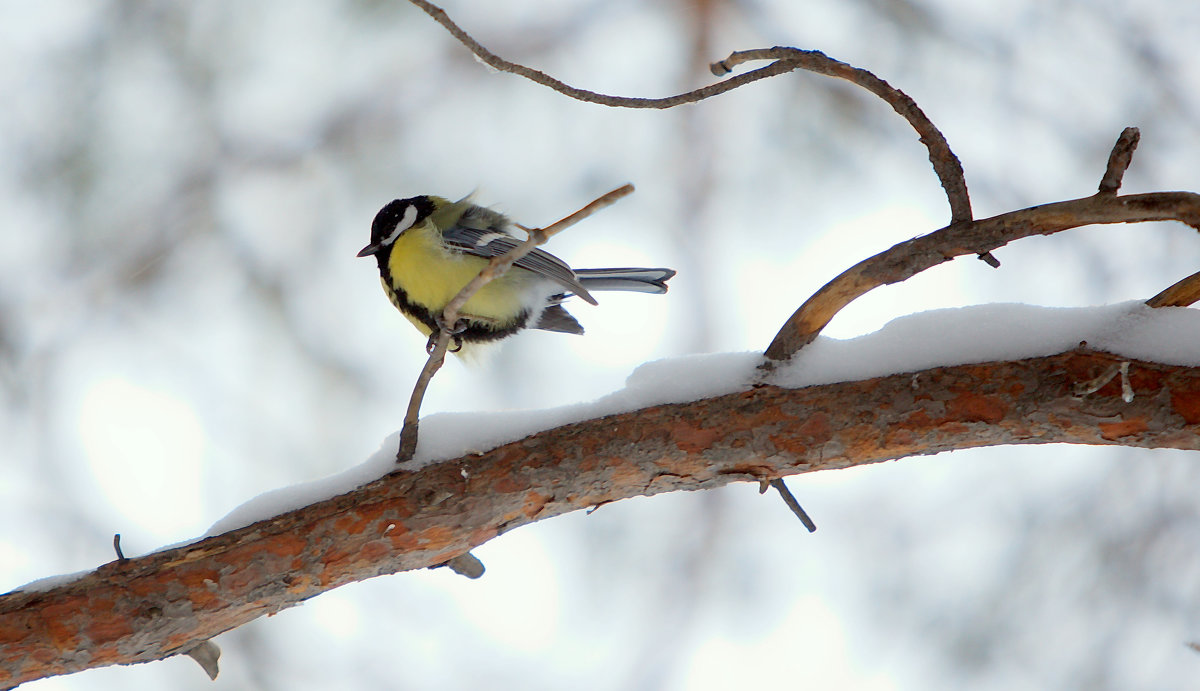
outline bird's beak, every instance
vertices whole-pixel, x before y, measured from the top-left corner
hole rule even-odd
[[[377,244],[370,244],[368,245],[358,252],[357,257],[364,257],[377,254],[383,247],[382,243]]]

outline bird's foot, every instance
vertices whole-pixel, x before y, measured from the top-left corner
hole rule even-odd
[[[427,353],[432,353],[436,345],[437,340],[443,331],[453,337],[448,352],[459,352],[463,346],[463,341],[460,335],[468,328],[468,320],[464,319],[459,319],[454,325],[447,325],[440,315],[435,318],[435,322],[438,326],[438,330],[431,333],[427,342],[426,349]]]

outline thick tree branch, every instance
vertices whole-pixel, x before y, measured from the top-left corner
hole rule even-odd
[[[1109,354],[1083,350],[1043,358],[940,368],[874,379],[791,390],[768,386],[690,403],[667,405],[551,429],[480,455],[431,465],[414,472],[398,471],[355,491],[188,546],[108,564],[72,582],[41,592],[15,592],[0,597],[0,686],[105,665],[149,661],[187,651],[201,641],[344,584],[378,575],[437,565],[520,525],[629,497],[703,488],[971,447],[1059,442],[1200,450],[1200,369],[1133,361],[1128,379],[1135,396],[1126,404],[1118,377],[1086,396],[1075,389],[1125,361]]]

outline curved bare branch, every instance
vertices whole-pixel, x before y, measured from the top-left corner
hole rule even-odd
[[[766,350],[767,364],[788,359],[815,338],[840,310],[858,297],[880,286],[900,282],[922,271],[962,255],[985,254],[1014,240],[1033,235],[1046,235],[1087,225],[1175,220],[1200,230],[1200,195],[1188,192],[1158,192],[1123,196],[1099,194],[1089,197],[1037,206],[963,224],[955,224],[898,244],[851,267],[822,287],[791,316]]]
[[[1200,301],[1200,272],[1196,272],[1182,279],[1148,300],[1146,304],[1151,307],[1186,307]]]
[[[501,58],[485,48],[452,20],[441,8],[425,0],[409,1],[427,13],[484,63],[498,70],[518,75],[577,100],[613,107],[653,109],[665,109],[704,100],[759,80],[800,69],[845,80],[862,87],[884,100],[914,128],[929,151],[929,158],[946,193],[951,210],[951,224],[972,219],[971,207],[962,166],[942,134],[910,97],[870,72],[831,58],[819,51],[780,47],[735,52],[710,67],[715,76],[725,76],[735,65],[754,60],[775,60],[771,64],[718,83],[669,97],[647,98],[612,96],[574,87],[542,72]]]

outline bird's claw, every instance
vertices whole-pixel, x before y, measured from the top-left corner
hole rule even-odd
[[[435,348],[438,338],[442,332],[449,334],[452,338],[448,351],[453,353],[461,351],[463,345],[463,341],[460,335],[468,328],[468,321],[465,319],[459,319],[453,326],[448,326],[444,321],[440,315],[434,319],[439,329],[431,333],[426,345],[426,350],[427,354],[431,354]]]
[[[460,318],[452,325],[447,325],[440,315],[435,317],[435,321],[440,331],[444,331],[453,336],[463,333],[468,327],[468,320],[464,318]]]

